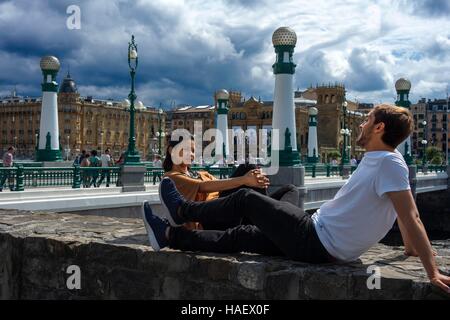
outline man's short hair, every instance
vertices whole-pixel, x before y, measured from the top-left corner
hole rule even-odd
[[[411,112],[407,108],[386,104],[380,104],[374,108],[373,113],[374,119],[374,124],[377,124],[383,122],[385,126],[383,135],[381,138],[385,144],[395,148],[410,135],[413,130],[414,126],[414,121]]]

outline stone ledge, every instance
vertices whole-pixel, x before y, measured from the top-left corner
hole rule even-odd
[[[450,297],[429,284],[419,259],[403,256],[401,247],[388,247],[380,244],[375,246],[357,262],[345,264],[312,265],[290,261],[286,259],[249,254],[228,255],[182,252],[169,249],[156,253],[148,246],[144,227],[141,220],[134,219],[6,210],[0,210],[0,299],[443,299]],[[444,273],[450,262],[450,241],[439,241],[433,243],[438,252],[438,263]],[[68,275],[66,271],[69,265],[78,265],[81,270],[81,290],[69,290],[66,286]],[[374,264],[381,268],[381,290],[368,290],[366,284],[368,276],[367,267]]]

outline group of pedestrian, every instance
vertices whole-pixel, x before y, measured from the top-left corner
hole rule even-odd
[[[74,165],[78,165],[83,168],[107,168],[111,167],[115,165],[121,165],[124,160],[124,154],[121,154],[120,158],[115,162],[113,158],[110,153],[110,149],[106,149],[104,153],[99,156],[97,150],[93,150],[90,152],[85,151],[87,150],[82,150],[81,154],[74,160]],[[83,188],[97,187],[101,187],[100,186],[106,178],[106,187],[110,187],[110,178],[111,172],[107,169],[83,169],[82,174]]]

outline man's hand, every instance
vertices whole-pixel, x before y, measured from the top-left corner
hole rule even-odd
[[[260,169],[254,169],[246,173],[244,176],[246,186],[258,188],[266,188],[268,187],[270,183],[268,178],[263,174],[262,173]]]
[[[431,277],[430,278],[430,282],[436,286],[440,288],[448,293],[450,293],[450,287],[449,289],[450,281],[450,277],[438,273]]]

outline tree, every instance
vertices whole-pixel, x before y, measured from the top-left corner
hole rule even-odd
[[[330,159],[337,159],[341,157],[341,153],[338,150],[334,149],[336,150],[332,150],[327,153],[327,158]]]
[[[442,158],[439,154],[438,156],[433,157],[430,162],[430,164],[435,165],[441,165],[443,162],[443,156]]]
[[[438,157],[439,158],[440,158],[442,163],[443,155],[443,154],[439,148],[432,146],[428,147],[427,146],[425,153],[426,151],[426,159],[431,162],[432,162],[434,158],[436,162]],[[439,164],[441,164],[440,162]]]

